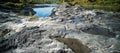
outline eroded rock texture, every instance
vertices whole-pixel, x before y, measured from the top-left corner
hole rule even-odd
[[[18,16],[20,17],[19,19],[15,19],[11,21],[7,22],[2,22],[0,21],[0,42],[0,50],[1,53],[119,53],[120,51],[120,20],[118,16],[114,16],[117,14],[119,14],[120,13],[107,12],[100,10],[88,10],[82,7],[75,5],[77,6],[63,5],[58,6],[60,7],[56,7],[50,17],[42,18],[44,19],[40,18],[39,19],[38,21],[27,21],[31,18],[27,17],[27,18],[24,16]],[[0,18],[1,19],[5,20],[9,17],[1,16],[5,18]],[[1,13],[0,15],[2,15]]]

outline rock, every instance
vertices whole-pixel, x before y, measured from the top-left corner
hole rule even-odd
[[[0,5],[0,9],[4,9],[15,10],[14,8],[8,6],[2,5]]]
[[[27,21],[28,18],[27,18],[20,16],[18,16],[22,18],[23,19],[19,19],[16,15],[2,12],[0,12],[0,15],[4,18],[0,18],[0,20],[8,20],[6,21],[0,21],[1,22],[5,22],[0,25],[1,26],[3,26],[0,28],[1,30],[0,35],[2,34],[2,36],[0,38],[0,49],[1,47],[0,51],[1,53],[5,52],[8,53],[12,52],[10,53],[116,53],[114,52],[119,53],[120,47],[119,43],[120,39],[119,40],[120,34],[120,28],[119,24],[120,20],[117,16],[113,15],[115,13],[111,12],[107,12],[98,10],[87,10],[82,7],[78,6],[74,6],[60,5],[60,6],[54,9],[53,15],[51,15],[51,18],[41,19],[40,19],[37,21]],[[22,13],[30,13],[28,12],[33,10],[27,8],[25,8]],[[75,17],[79,18],[81,19],[77,21],[79,22],[73,22],[73,20],[71,20]],[[3,34],[3,31],[4,32],[6,33]],[[12,21],[7,21],[10,20]],[[80,22],[81,21],[83,22]]]
[[[4,19],[8,18],[9,15],[7,14],[0,14],[1,18],[0,16],[0,19]]]
[[[3,48],[1,49],[0,50],[1,53],[7,51],[12,50],[10,49],[15,49],[17,45],[16,46],[15,40],[10,38],[11,39],[7,38],[9,39],[5,39],[4,37],[2,37],[0,38],[1,42],[0,40],[0,48]],[[1,39],[2,38],[2,41]]]
[[[65,20],[61,18],[62,19],[58,19],[55,21],[62,22]]]
[[[44,36],[48,35],[47,30],[41,29],[40,27],[34,26],[36,27],[29,27],[24,29],[19,32],[18,32],[11,36],[6,38],[7,39],[1,40],[3,42],[0,44],[0,48],[4,48],[0,50],[1,52],[10,51],[11,51],[11,49],[13,49],[12,51],[16,52],[16,53],[20,52],[16,50],[15,49],[22,50],[23,50],[22,53],[31,53],[29,52],[34,53],[53,53],[51,52],[60,53],[66,51],[68,51],[64,53],[68,53],[69,52],[74,53],[70,50],[66,50],[67,48],[64,44],[57,42],[59,41],[49,39],[49,38]],[[56,49],[56,48],[61,48],[57,50]],[[27,49],[28,48],[30,49]]]
[[[69,47],[76,53],[89,53],[90,51],[88,47],[82,44],[79,40],[70,38],[57,38],[57,40],[66,44],[67,46],[68,44],[68,48]],[[67,53],[64,51],[59,51],[61,52],[57,52],[60,53]]]
[[[14,22],[19,24],[23,22],[20,20],[17,20]]]
[[[56,52],[54,53],[67,53],[67,52],[61,49]]]
[[[37,12],[34,12],[32,8],[28,8],[20,11],[20,15],[31,16],[35,14]],[[32,15],[29,14],[32,13]]]
[[[0,27],[0,37],[2,37],[11,31],[10,29],[7,29]]]
[[[100,27],[95,25],[90,25],[92,26],[88,26],[81,28],[82,31],[90,34],[98,35],[102,35],[110,37],[116,37],[116,34],[112,32],[108,29]]]
[[[1,12],[0,17],[0,23],[3,23],[11,21],[15,21],[15,20],[19,18],[17,16],[13,16],[13,15],[12,16],[8,13]],[[16,15],[14,12],[13,14]]]
[[[14,17],[18,16],[13,12],[11,11],[9,14],[10,16]]]

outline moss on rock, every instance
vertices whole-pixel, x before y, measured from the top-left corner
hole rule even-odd
[[[70,48],[76,53],[90,53],[90,49],[85,45],[82,44],[78,39],[70,38],[65,38],[57,36],[48,36],[52,39],[56,38],[56,40],[57,40],[64,43],[65,44]]]
[[[39,17],[37,16],[31,16],[29,20],[27,21],[35,21],[39,20]]]

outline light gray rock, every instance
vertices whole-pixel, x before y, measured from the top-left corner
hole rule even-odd
[[[0,30],[0,36],[2,34],[3,35],[3,31],[8,31],[7,33],[6,32],[4,37],[0,37],[0,48],[2,48],[2,49],[0,49],[0,52],[5,52],[5,51],[8,51],[8,52],[5,53],[10,53],[11,52],[12,53],[13,52],[13,53],[74,53],[74,51],[71,50],[67,45],[61,42],[60,42],[56,40],[58,38],[62,37],[62,38],[74,38],[74,39],[77,39],[82,42],[81,43],[83,43],[83,45],[87,46],[91,50],[89,53],[115,53],[115,52],[119,52],[120,49],[120,45],[119,44],[120,44],[119,40],[120,41],[119,37],[120,37],[120,29],[119,28],[120,28],[120,24],[119,23],[120,22],[120,19],[118,19],[118,17],[114,16],[114,13],[111,12],[100,11],[100,10],[87,10],[79,6],[67,6],[67,5],[61,5],[55,9],[55,11],[53,12],[53,15],[51,15],[52,18],[51,18],[51,20],[47,20],[46,18],[45,20],[47,20],[48,21],[42,24],[41,24],[42,21],[44,21],[44,19],[43,20],[38,20],[41,21],[41,22],[38,22],[38,21],[34,21],[34,22],[28,22],[28,21],[21,22],[21,20],[17,19],[14,20],[14,23],[19,23],[18,26],[20,24],[26,23],[24,25],[26,25],[27,27],[25,27],[19,31],[17,31],[17,32],[13,31],[12,32],[11,31],[9,33],[8,28],[10,29],[10,27],[7,28],[5,27],[1,28],[1,30]],[[72,18],[77,17],[77,18],[84,18],[84,22],[75,22],[72,20]],[[4,15],[7,15],[7,16],[2,16],[6,18],[0,18],[2,20],[2,19],[5,19],[5,20],[9,18],[10,19],[13,20],[12,18],[14,17],[14,15],[11,15],[11,18],[10,17],[8,17],[10,15],[5,13]],[[24,9],[22,13],[24,14],[25,12],[29,12],[30,10],[27,11],[25,10]],[[55,39],[54,38],[53,39],[52,38],[50,39],[49,36],[55,36]],[[30,27],[31,25],[33,25],[33,23],[34,23],[35,26],[32,27]],[[6,23],[6,26],[11,25]],[[0,15],[2,15],[2,13],[0,13]],[[13,22],[10,21],[12,24]],[[11,35],[8,35],[8,34],[11,34]],[[38,24],[40,23],[41,25]]]
[[[10,49],[14,49],[11,51],[14,51],[14,53],[19,53],[19,51],[18,50],[23,50],[22,53],[53,53],[51,52],[60,53],[65,51],[69,51],[64,53],[66,53],[70,52],[73,53],[72,50],[65,50],[69,48],[65,45],[55,40],[49,39],[50,38],[45,36],[49,34],[47,30],[41,29],[42,28],[35,26],[37,27],[32,27],[26,28],[19,32],[18,32],[11,36],[6,39],[2,40],[1,41],[0,48],[4,48],[0,50],[1,52],[10,51],[12,50]],[[6,47],[3,45],[8,45]],[[15,49],[19,49],[17,50]]]
[[[82,31],[87,33],[97,35],[101,35],[111,37],[116,37],[116,34],[112,32],[108,29],[100,27],[95,25],[90,25],[92,26],[88,26],[81,28]]]

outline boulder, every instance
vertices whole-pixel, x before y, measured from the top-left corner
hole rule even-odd
[[[100,27],[96,25],[89,25],[91,26],[86,26],[81,28],[80,30],[82,30],[84,32],[91,34],[97,35],[101,35],[111,37],[116,37],[116,34],[110,31],[109,29]]]
[[[20,15],[31,16],[35,14],[37,12],[34,12],[32,8],[27,8],[25,9],[20,11]],[[31,15],[29,14],[32,13]]]

